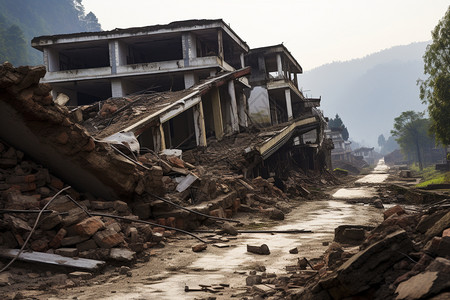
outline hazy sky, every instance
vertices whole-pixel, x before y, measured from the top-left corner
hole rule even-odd
[[[418,41],[426,41],[431,39],[431,31],[444,15],[449,4],[449,0],[270,0],[158,0],[83,0],[86,12],[93,11],[98,18],[103,30],[160,24],[189,19],[223,19],[252,48],[283,43],[297,59],[305,70],[335,61],[343,61],[364,56],[397,45],[403,45]]]

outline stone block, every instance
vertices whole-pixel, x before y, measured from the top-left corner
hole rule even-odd
[[[84,219],[88,217],[88,216],[81,208],[77,207],[78,208],[74,208],[68,211],[68,215],[64,217],[63,216],[62,222],[63,226],[67,227],[80,222]]]
[[[30,248],[34,251],[41,252],[45,252],[48,248],[48,241],[45,239],[40,239],[33,241],[30,246]]]
[[[110,252],[110,259],[118,261],[129,262],[133,261],[136,257],[136,253],[135,252],[125,248],[112,248]]]
[[[437,220],[435,224],[426,231],[425,236],[429,239],[433,238],[435,236],[441,236],[444,230],[450,227],[450,211],[447,212],[447,213],[438,220]]]
[[[93,274],[88,272],[76,271],[71,273],[70,273],[67,275],[71,278],[83,279],[84,280],[91,279],[93,276]]]
[[[113,202],[113,207],[117,212],[122,213],[128,212],[129,210],[128,204],[126,202],[118,200],[117,200]]]
[[[405,210],[399,205],[395,205],[397,206],[394,206],[385,211],[384,211],[383,215],[385,220],[390,217],[390,216],[395,214],[400,215],[404,214],[405,212]]]
[[[260,245],[262,246],[255,246],[247,245],[247,252],[249,252],[261,255],[269,255],[270,253],[269,247],[265,244]]]
[[[39,225],[42,230],[49,230],[55,227],[61,223],[62,219],[62,217],[57,212],[53,212],[43,218],[40,222]]]
[[[22,233],[31,231],[31,228],[27,222],[19,218],[15,217],[11,215],[5,215],[4,220],[9,224],[12,229],[16,232]]]
[[[201,252],[207,249],[207,244],[203,243],[199,244],[197,244],[193,246],[192,247],[192,251],[195,252]]]
[[[98,246],[102,248],[106,248],[108,249],[118,245],[124,242],[123,236],[113,230],[109,229],[106,229],[102,231],[98,231],[93,237]]]
[[[262,280],[262,276],[260,275],[251,275],[246,278],[246,285],[249,286],[253,286],[259,284],[261,284]]]
[[[77,233],[78,234],[82,236],[91,236],[97,232],[99,230],[101,230],[105,228],[105,226],[100,217],[94,216],[95,217],[90,217],[76,224],[74,228]]]

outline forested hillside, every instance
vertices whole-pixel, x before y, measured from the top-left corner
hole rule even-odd
[[[101,27],[96,17],[92,12],[86,13],[81,0],[0,0],[0,62],[8,61],[15,65],[30,65],[42,64],[42,53],[30,47],[30,42],[32,38],[37,36],[90,31],[100,31]]]
[[[300,80],[300,84],[309,96],[322,96],[321,108],[326,116],[332,117],[338,113],[346,125],[351,139],[359,142],[367,146],[376,146],[378,137],[381,133],[389,137],[395,117],[408,110],[422,111],[426,108],[421,102],[419,96],[419,89],[416,83],[417,79],[424,78],[423,71],[423,55],[428,42],[422,42],[403,46],[397,46],[362,58],[344,62],[337,62],[325,65],[304,73]]]

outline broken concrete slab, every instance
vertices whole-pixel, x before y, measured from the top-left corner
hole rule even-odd
[[[125,262],[130,262],[136,259],[136,252],[130,250],[125,248],[112,248],[110,252],[110,258],[113,260]]]

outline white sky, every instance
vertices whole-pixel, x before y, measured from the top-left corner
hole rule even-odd
[[[82,0],[87,12],[92,11],[98,18],[103,30],[161,24],[190,19],[223,19],[252,48],[273,45],[283,43],[300,63],[305,71],[335,61],[343,61],[361,57],[397,45],[405,45],[414,42],[431,40],[431,31],[444,15],[449,5],[449,0],[270,0],[143,0]]]

